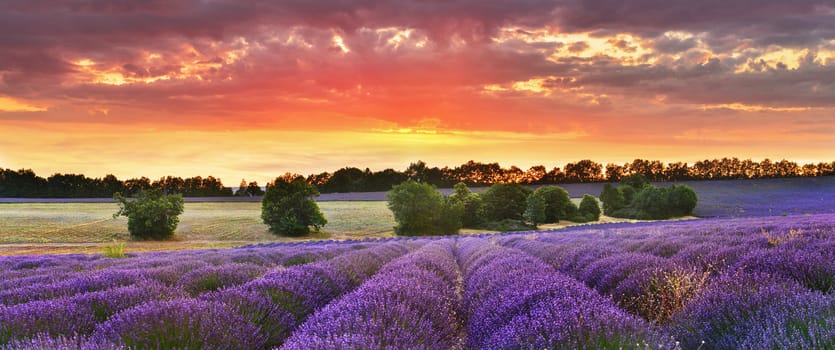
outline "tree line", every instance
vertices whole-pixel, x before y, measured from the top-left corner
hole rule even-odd
[[[666,163],[656,160],[636,159],[632,162],[621,164],[609,163],[605,165],[589,160],[582,160],[548,170],[544,165],[535,165],[525,171],[515,166],[504,168],[497,163],[485,163],[470,161],[455,167],[430,167],[423,161],[412,163],[403,171],[388,169],[377,171],[348,167],[334,171],[308,175],[304,181],[315,186],[320,193],[387,191],[393,186],[408,180],[431,184],[441,188],[448,188],[460,182],[470,186],[488,186],[499,183],[506,184],[529,184],[534,185],[597,182],[618,182],[626,176],[641,175],[653,182],[666,181],[775,178],[810,176],[830,176],[835,174],[835,161],[803,164],[786,160],[774,161],[768,159],[758,162],[749,159],[724,158],[698,161],[692,164],[682,162]],[[143,190],[156,189],[185,196],[259,196],[263,194],[258,183],[242,180],[241,187],[235,194],[230,187],[224,187],[220,180],[211,176],[186,178],[168,176],[155,181],[144,177],[121,181],[111,174],[101,178],[91,178],[78,174],[55,174],[47,178],[39,177],[31,170],[0,169],[0,197],[51,197],[55,198],[108,197],[117,192],[130,196]]]
[[[757,162],[749,159],[741,160],[737,158],[724,158],[698,161],[692,164],[682,162],[666,163],[656,160],[635,159],[631,162],[622,164],[609,163],[605,165],[589,160],[582,160],[548,170],[544,165],[535,165],[525,171],[515,166],[504,168],[497,163],[483,163],[471,161],[456,167],[430,167],[424,162],[420,161],[410,164],[408,168],[401,172],[391,169],[374,172],[352,167],[343,168],[332,173],[326,172],[307,176],[307,181],[317,187],[321,193],[383,191],[388,191],[392,186],[408,180],[432,184],[440,188],[448,188],[460,182],[476,187],[490,186],[497,183],[538,185],[553,184],[603,182],[617,183],[623,178],[630,175],[641,175],[652,182],[671,181],[738,179],[782,178],[808,176],[826,176],[835,175],[835,162],[800,164],[788,160],[774,161],[767,159]]]
[[[31,170],[25,169],[15,171],[11,169],[0,169],[0,197],[41,198],[88,198],[111,197],[115,193],[132,196],[146,190],[159,190],[164,193],[195,197],[212,196],[229,196],[233,195],[231,188],[223,186],[220,180],[212,176],[204,177],[199,176],[186,178],[167,176],[154,181],[144,177],[125,180],[120,180],[113,175],[108,175],[102,178],[92,178],[79,174],[55,174],[46,178],[38,176]]]

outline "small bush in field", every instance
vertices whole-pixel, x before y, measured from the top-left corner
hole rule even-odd
[[[119,193],[115,193],[113,198],[119,202],[120,208],[118,212],[114,214],[114,218],[120,216],[128,216],[128,229],[132,238],[158,240],[172,237],[179,222],[179,215],[184,211],[184,201],[181,194],[167,195],[158,189],[139,192],[135,200],[130,200]]]
[[[286,174],[275,179],[273,183],[267,185],[267,189],[262,199],[262,212],[261,217],[263,221],[269,228],[270,232],[278,235],[293,236],[300,236],[309,234],[311,225],[317,232],[327,222],[313,198],[318,196],[319,192],[300,175]]]
[[[685,185],[675,185],[668,187],[657,187],[646,183],[637,193],[631,185],[622,185],[615,189],[607,184],[601,195],[604,202],[604,210],[608,210],[606,214],[614,217],[650,220],[668,219],[692,214],[698,202],[698,197],[693,189]],[[621,196],[623,200],[623,206],[621,206]]]
[[[605,215],[610,215],[614,212],[625,207],[626,205],[624,194],[623,195],[622,191],[607,183],[604,187],[600,195],[600,198],[603,203],[603,207]]]

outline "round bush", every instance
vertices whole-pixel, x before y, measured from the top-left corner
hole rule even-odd
[[[600,220],[599,219],[601,212],[597,199],[593,196],[586,194],[583,197],[579,206],[579,216],[583,220],[574,220],[580,222],[588,222]]]
[[[545,203],[545,220],[541,223],[554,223],[559,222],[560,219],[570,219],[577,210],[576,206],[571,202],[568,191],[558,186],[542,186],[535,190],[533,194],[543,198]]]
[[[179,215],[184,211],[184,201],[181,194],[171,195],[164,195],[160,189],[139,192],[135,200],[129,200],[117,192],[113,198],[119,201],[120,209],[113,217],[124,216],[128,217],[128,230],[133,238],[158,240],[170,238],[174,233],[179,222]]]
[[[286,174],[275,179],[273,183],[267,185],[267,189],[262,199],[262,219],[272,233],[279,235],[294,236],[301,236],[309,234],[311,225],[317,232],[327,222],[313,198],[320,194],[312,184],[307,183],[303,177],[299,175]]]

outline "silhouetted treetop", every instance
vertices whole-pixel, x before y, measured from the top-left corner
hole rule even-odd
[[[624,164],[609,163],[604,165],[587,159],[568,163],[562,168],[536,165],[525,171],[515,166],[504,168],[497,163],[484,163],[471,160],[456,167],[432,167],[422,161],[413,162],[403,171],[388,169],[373,171],[367,168],[346,167],[335,171],[308,175],[304,181],[313,185],[322,193],[349,192],[376,192],[389,191],[393,186],[409,179],[447,189],[460,182],[470,186],[490,186],[497,183],[506,184],[552,184],[598,182],[618,182],[631,175],[641,175],[652,182],[665,181],[777,178],[807,176],[830,176],[835,174],[835,161],[805,164],[801,165],[787,160],[774,161],[767,159],[757,162],[750,159],[723,158],[701,160],[694,163],[677,162],[666,164],[657,160],[636,159]],[[129,195],[150,189],[160,189],[167,193],[178,193],[187,196],[233,196],[231,188],[224,187],[220,180],[211,176],[186,178],[167,176],[154,181],[144,177],[121,181],[111,174],[101,178],[91,178],[77,174],[55,174],[47,178],[38,177],[32,170],[0,169],[0,197],[110,197],[115,191]],[[240,185],[256,196],[260,195],[252,184],[244,182]]]

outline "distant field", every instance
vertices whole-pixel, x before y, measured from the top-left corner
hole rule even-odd
[[[0,203],[0,255],[63,253],[100,253],[103,246],[116,241],[127,241],[127,251],[150,251],[207,248],[224,248],[247,244],[269,242],[287,242],[312,239],[326,239],[337,240],[393,237],[394,217],[384,201],[331,201],[318,203],[328,223],[321,232],[300,238],[279,237],[270,233],[260,219],[261,204],[256,202],[194,202],[186,203],[174,240],[162,242],[147,242],[131,241],[127,228],[127,219],[123,217],[113,219],[112,215],[117,209],[116,203]],[[560,228],[572,223],[564,222],[559,224],[543,225],[542,229]],[[465,229],[461,233],[477,233],[485,231]],[[619,219],[603,218],[603,222],[622,221]]]
[[[219,198],[188,198],[174,242],[128,242],[128,251],[162,250],[204,248],[221,248],[257,242],[282,242],[309,239],[360,239],[370,237],[392,237],[395,223],[383,200],[385,193],[369,193],[331,194],[320,196],[319,205],[329,222],[322,232],[303,238],[283,238],[270,234],[260,220],[260,203],[249,198],[244,202],[224,202]],[[109,199],[95,199],[104,202],[82,203],[20,203],[21,199],[1,199],[0,204],[0,255],[83,252],[90,253],[101,253],[101,246],[115,240],[124,241],[129,239],[125,218],[111,218],[118,206]],[[695,189],[699,196],[699,203],[693,215],[709,218],[757,217],[808,214],[835,213],[835,177],[685,182]],[[573,184],[564,186],[574,198],[586,193],[598,193],[603,184]],[[603,222],[619,221],[604,217]]]
[[[56,252],[99,251],[102,243],[128,240],[127,219],[122,217],[113,220],[112,215],[117,209],[116,203],[16,203],[12,204],[0,204],[0,255],[47,251]],[[299,240],[295,238],[283,238],[270,234],[260,218],[261,203],[243,202],[235,203],[186,203],[174,242],[130,242],[128,248],[132,250],[149,250],[218,247],[225,247],[254,242]],[[318,239],[359,239],[369,237],[388,237],[393,235],[394,219],[385,202],[375,201],[353,202],[319,202],[321,210],[329,222],[322,232],[313,236]]]

